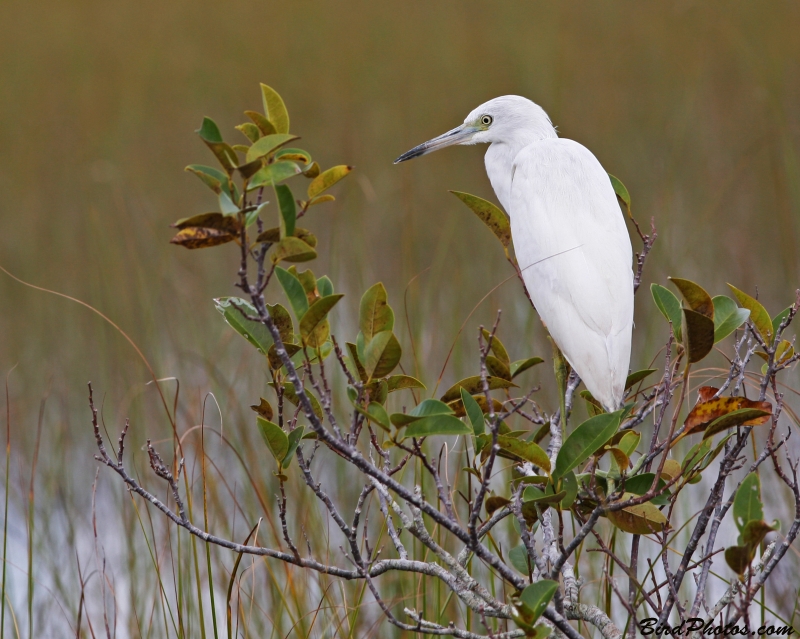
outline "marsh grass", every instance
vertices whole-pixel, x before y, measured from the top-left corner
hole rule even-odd
[[[92,636],[140,637],[227,637],[228,628],[239,637],[392,637],[363,586],[310,575],[265,560],[242,558],[196,542],[164,522],[105,473],[96,474],[84,383],[91,378],[102,394],[104,424],[113,442],[126,416],[131,420],[130,452],[141,477],[147,477],[145,438],[169,449],[175,420],[189,465],[186,477],[194,518],[221,535],[242,541],[252,529],[266,543],[281,544],[273,504],[278,487],[248,406],[264,393],[266,377],[256,356],[220,322],[210,298],[229,294],[236,256],[222,269],[217,255],[188,255],[167,244],[170,220],[207,208],[203,193],[181,169],[203,151],[189,131],[208,113],[228,130],[260,80],[279,87],[305,134],[304,144],[326,163],[343,160],[358,167],[331,210],[315,220],[315,232],[326,244],[321,266],[347,294],[382,279],[396,308],[407,305],[408,327],[401,330],[407,371],[416,370],[411,345],[424,370],[439,370],[464,319],[482,296],[510,274],[501,254],[479,250],[484,229],[446,191],[451,188],[491,196],[478,149],[439,154],[423,164],[391,167],[397,153],[454,125],[477,103],[500,93],[523,93],[545,106],[563,135],[583,142],[630,188],[639,217],[656,216],[661,237],[647,269],[648,282],[674,275],[696,278],[717,294],[728,280],[755,291],[774,313],[798,283],[800,234],[800,10],[794,4],[702,3],[416,3],[321,3],[278,6],[201,2],[5,3],[0,53],[0,220],[0,264],[27,281],[83,299],[123,326],[160,376],[178,379],[158,383],[169,400],[165,410],[141,360],[115,329],[84,308],[0,276],[0,372],[9,373],[3,531],[2,637]],[[456,380],[475,357],[474,328],[504,308],[503,339],[532,354],[550,354],[542,332],[513,279],[483,301],[459,338],[442,383]],[[317,553],[338,556],[340,540],[295,481],[286,486],[300,515],[291,523],[299,540],[306,534]],[[388,597],[459,620],[460,603],[417,579],[396,577],[381,586]],[[763,604],[766,616],[797,622],[796,554],[768,586]],[[639,296],[635,352],[654,355],[666,334],[649,299]],[[586,578],[586,597],[609,597],[601,561]],[[332,463],[325,480],[345,497],[352,491],[339,463]],[[341,327],[353,326],[358,300],[346,298],[334,321]],[[768,519],[781,517],[784,494],[765,490]],[[480,628],[480,621],[466,617],[464,627]],[[720,561],[719,579],[731,578]]]

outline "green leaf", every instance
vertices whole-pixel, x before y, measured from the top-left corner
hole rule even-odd
[[[521,459],[532,463],[549,473],[551,469],[551,463],[545,451],[536,444],[532,442],[528,442],[505,435],[498,435],[497,441],[501,449]]]
[[[534,357],[515,361],[510,365],[511,379],[513,379],[518,375],[534,366],[544,362],[544,360],[540,357]]]
[[[559,507],[563,510],[568,509],[573,505],[578,493],[578,486],[577,479],[574,472],[569,472],[561,479],[560,488],[567,494],[560,502]]]
[[[706,439],[705,439],[691,447],[681,464],[682,471],[685,473],[699,464],[711,450],[711,441]]]
[[[703,434],[703,439],[707,439],[724,430],[745,424],[750,421],[771,416],[771,412],[755,408],[742,408],[728,413],[716,419],[708,425]],[[758,423],[764,423],[768,420],[763,420]]]
[[[369,419],[387,431],[391,431],[391,423],[388,415],[384,407],[379,402],[370,402],[366,412]]]
[[[746,322],[750,315],[750,310],[743,308],[739,308],[734,300],[726,296],[716,296],[712,300],[715,308],[714,319],[715,328],[714,335],[714,341],[716,344],[732,333]]]
[[[784,319],[788,316],[790,312],[792,307],[790,306],[785,309],[774,317],[772,320],[773,331],[773,335],[776,335],[780,326]]]
[[[199,178],[210,188],[217,194],[225,190],[230,194],[228,187],[228,176],[223,172],[215,168],[201,165],[188,165],[185,170],[194,174]]]
[[[634,431],[627,431],[616,445],[620,449],[624,452],[627,457],[630,457],[636,450],[641,439],[641,434]]]
[[[289,115],[281,96],[272,88],[262,83],[261,86],[263,107],[267,118],[272,124],[278,134],[287,134],[289,131]]]
[[[682,330],[684,337],[684,342],[688,355],[688,362],[693,363],[701,361],[713,349],[714,341],[714,323],[712,319],[705,315],[690,309],[683,309],[684,323]]]
[[[761,490],[760,479],[756,473],[750,473],[743,481],[734,498],[733,511],[734,520],[740,532],[742,532],[747,524],[752,521],[760,521],[764,519],[763,507],[761,501]]]
[[[376,334],[372,340],[366,346],[364,352],[364,360],[363,365],[369,379],[383,377],[390,374],[400,361],[402,353],[401,347],[395,335],[390,331],[383,331]]]
[[[308,310],[309,306],[307,296],[300,281],[295,275],[280,267],[276,267],[275,272],[279,282],[284,290],[297,318],[302,318]]]
[[[259,416],[257,419],[259,431],[273,456],[280,466],[289,449],[289,442],[286,433],[277,425]]]
[[[206,145],[210,148],[226,171],[230,175],[238,163],[238,158],[232,148],[223,141],[221,134],[217,125],[211,118],[205,117],[201,126],[197,131],[200,137]]]
[[[246,212],[245,223],[246,227],[249,227],[256,222],[256,221],[260,216],[266,209],[269,203],[270,202],[264,202],[254,210],[250,210],[247,214]]]
[[[730,284],[728,284],[741,306],[750,310],[750,320],[757,330],[766,344],[771,345],[775,333],[771,319],[768,313],[762,304],[755,299]]]
[[[276,185],[302,172],[296,163],[288,161],[277,161],[265,166],[255,173],[248,183],[247,188],[248,192],[265,186]]]
[[[312,199],[327,190],[350,173],[354,167],[344,165],[340,165],[331,168],[321,173],[313,179],[308,188],[308,198]]]
[[[532,612],[533,618],[528,623],[533,624],[542,615],[558,589],[558,583],[554,581],[545,579],[541,579],[523,589],[519,599]]]
[[[298,237],[285,237],[275,244],[275,249],[271,256],[271,260],[274,265],[281,261],[285,261],[295,263],[300,263],[312,260],[317,257],[316,250]]]
[[[239,213],[239,208],[237,204],[236,205],[226,191],[221,191],[218,196],[219,207],[223,215],[234,216]]]
[[[275,187],[281,214],[281,226],[282,237],[293,236],[295,231],[296,215],[296,205],[295,200],[290,188],[285,185],[280,185]]]
[[[532,565],[529,559],[528,552],[523,543],[511,549],[508,553],[509,561],[514,568],[524,575],[529,575],[532,569]]]
[[[643,473],[633,477],[627,478],[625,482],[625,490],[630,493],[641,496],[648,492],[652,485],[655,477],[655,473]],[[664,494],[655,497],[650,501],[655,505],[665,505],[669,503],[670,492],[665,492]],[[659,479],[658,488],[661,489],[667,484],[663,477]]]
[[[485,423],[482,410],[474,398],[461,387],[460,392],[465,411],[473,430],[473,432],[476,437],[483,434],[485,431]]]
[[[359,314],[359,329],[363,333],[366,343],[370,342],[376,334],[386,331],[392,331],[394,326],[394,314],[388,303],[388,296],[384,285],[379,282],[368,289],[361,298]]]
[[[631,216],[631,200],[629,192],[623,183],[617,178],[611,174],[608,174],[613,188],[618,198],[624,205],[629,216]]]
[[[644,369],[632,373],[627,376],[625,384],[625,391],[643,380],[649,376],[657,370],[655,369]]]
[[[667,519],[659,509],[650,502],[640,504],[615,511],[609,511],[606,515],[613,525],[625,532],[635,534],[644,535],[662,531],[667,525]],[[637,496],[627,492],[622,495],[621,501],[625,501]]]
[[[216,123],[210,117],[204,117],[201,127],[196,131],[204,142],[218,143],[223,141],[220,131]]]
[[[523,494],[523,500],[527,503],[532,502],[544,504],[547,503],[559,503],[565,498],[567,493],[563,490],[557,493],[553,493],[553,484],[548,484],[547,489],[544,491],[535,486],[530,486],[526,488]]]
[[[508,256],[508,248],[511,242],[511,231],[509,219],[502,210],[492,203],[479,197],[467,193],[451,190],[451,192],[472,210],[495,235],[500,241]]]
[[[596,452],[616,433],[620,423],[621,411],[616,411],[595,416],[579,425],[565,440],[557,456],[555,469],[553,476],[557,478],[563,477],[566,473],[580,465]]]
[[[320,295],[323,297],[332,295],[334,293],[334,289],[333,284],[328,275],[320,277],[317,281],[317,289]]]
[[[651,293],[658,308],[667,321],[671,322],[673,331],[677,340],[681,340],[681,329],[682,321],[681,304],[677,297],[668,289],[655,283],[651,285]]]
[[[694,282],[685,279],[669,277],[670,281],[680,290],[690,309],[714,320],[714,305],[711,296],[700,286]]]
[[[301,319],[299,326],[301,336],[305,339],[309,337],[319,325],[319,324],[325,320],[332,307],[345,295],[341,294],[331,295],[317,299],[308,309]]]
[[[418,388],[424,389],[426,388],[422,382],[413,377],[405,375],[395,375],[387,378],[388,392],[392,392],[405,389]]]
[[[305,427],[303,426],[298,426],[289,433],[287,438],[288,444],[287,452],[282,460],[281,465],[284,468],[288,467],[296,450],[299,445],[304,433]]]
[[[447,404],[435,399],[425,399],[409,413],[411,416],[422,417],[440,414],[447,414],[452,415],[453,411]]]
[[[266,135],[253,144],[248,151],[246,155],[246,162],[251,162],[257,159],[268,155],[289,142],[299,138],[296,136],[284,133],[277,133],[270,135]]]
[[[246,318],[243,313],[252,316],[258,316],[256,309],[248,302],[240,298],[232,297],[214,299],[216,309],[222,314],[226,322],[230,326],[266,356],[273,341],[272,337],[264,323],[254,321]]]
[[[442,395],[440,399],[445,402],[450,402],[460,397],[460,389],[463,388],[471,395],[483,393],[483,388],[482,381],[480,376],[473,376],[461,380],[451,387]],[[507,380],[497,377],[488,377],[486,381],[490,390],[513,388],[517,388],[517,385]]]
[[[472,428],[464,423],[453,415],[437,414],[425,417],[414,422],[407,427],[404,433],[404,437],[424,437],[434,435],[459,435],[472,434]]]

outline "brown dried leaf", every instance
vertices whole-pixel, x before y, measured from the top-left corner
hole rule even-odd
[[[486,511],[488,515],[492,515],[496,511],[502,508],[511,503],[510,499],[500,496],[492,496],[487,499],[485,503]]]
[[[263,398],[260,398],[260,404],[255,405],[251,405],[250,408],[260,416],[268,421],[272,421],[274,413],[272,408],[269,402]]]
[[[188,249],[197,249],[211,247],[227,243],[235,239],[235,235],[227,232],[211,228],[202,228],[190,227],[182,230],[171,239],[170,243],[182,246]]]

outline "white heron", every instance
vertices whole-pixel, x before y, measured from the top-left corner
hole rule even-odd
[[[543,108],[521,96],[501,96],[483,104],[469,114],[462,125],[402,154],[394,163],[402,162],[451,145],[490,144],[485,156],[486,171],[499,201],[509,215],[515,253],[530,297],[556,344],[595,398],[610,412],[621,406],[630,359],[634,298],[631,242],[609,176],[594,155],[578,142],[560,138]]]

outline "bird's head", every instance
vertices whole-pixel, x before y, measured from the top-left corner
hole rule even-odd
[[[545,111],[535,103],[521,96],[509,95],[499,97],[480,105],[467,116],[463,124],[406,152],[395,160],[395,164],[420,156],[451,145],[467,145],[485,143],[527,144],[536,140],[551,137],[556,137],[556,133]]]

